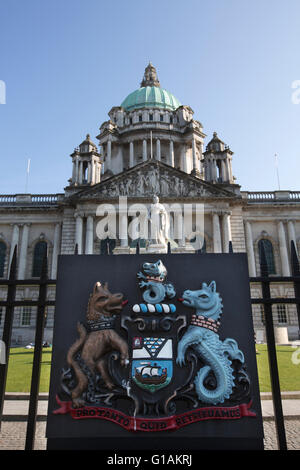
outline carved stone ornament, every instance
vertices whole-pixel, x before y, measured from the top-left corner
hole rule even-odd
[[[160,197],[223,197],[236,197],[234,194],[224,189],[217,188],[212,184],[205,182],[174,168],[168,166],[160,162],[145,162],[127,171],[126,174],[117,175],[105,180],[91,188],[82,191],[73,197],[82,199],[99,198],[115,198],[120,196],[137,197],[151,197],[155,194]]]

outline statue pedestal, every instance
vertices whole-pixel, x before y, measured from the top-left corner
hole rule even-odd
[[[167,253],[167,245],[165,244],[149,244],[149,246],[147,248],[147,253]]]
[[[114,254],[118,255],[119,254],[130,254],[130,247],[128,246],[118,246],[114,248],[113,253]]]
[[[175,248],[172,248],[172,253],[195,253],[195,250],[191,245],[187,244],[184,246],[179,246]]]

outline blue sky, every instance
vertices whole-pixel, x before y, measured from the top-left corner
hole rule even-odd
[[[292,102],[292,83],[300,78],[300,1],[294,0],[279,1],[275,0],[113,0],[2,0],[0,12],[0,78],[6,85],[6,104],[0,104],[0,155],[1,161],[0,194],[21,193],[25,190],[27,159],[31,159],[28,189],[31,193],[61,193],[71,175],[71,161],[70,154],[89,132],[94,141],[100,126],[112,106],[118,106],[129,93],[138,88],[149,59],[156,66],[161,86],[169,90],[184,104],[190,105],[194,111],[194,117],[203,123],[207,143],[215,130],[233,151],[233,172],[243,190],[277,190],[278,186],[274,154],[278,153],[280,189],[300,190],[299,172],[300,148],[300,105]]]

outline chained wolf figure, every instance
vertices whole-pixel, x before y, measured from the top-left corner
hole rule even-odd
[[[106,282],[103,287],[99,281],[95,285],[89,300],[85,324],[77,323],[77,330],[79,334],[79,338],[70,348],[67,355],[67,361],[69,366],[73,368],[77,381],[77,385],[71,392],[73,407],[75,408],[83,406],[85,402],[82,397],[88,385],[88,378],[86,373],[80,364],[81,360],[90,373],[100,372],[101,376],[104,381],[106,387],[110,390],[114,388],[114,384],[109,374],[105,358],[106,354],[112,351],[120,351],[120,364],[127,367],[128,361],[128,345],[114,329],[116,314],[120,314],[124,304],[127,302],[123,300],[123,294],[119,293],[112,294],[109,290]],[[80,353],[80,361],[76,360]]]
[[[165,298],[174,298],[176,294],[174,286],[170,283],[166,283],[167,270],[161,260],[156,261],[158,262],[152,263],[143,262],[143,272],[138,272],[137,275],[138,279],[140,279],[139,285],[142,290],[143,288],[143,298],[145,302],[152,304],[157,304],[165,300]]]
[[[198,372],[194,380],[195,390],[200,401],[215,405],[223,402],[230,397],[234,386],[234,381],[233,370],[231,366],[232,360],[236,359],[244,364],[244,354],[238,347],[237,343],[234,339],[228,338],[223,341],[218,337],[219,320],[222,313],[222,300],[220,296],[216,291],[216,284],[213,280],[208,287],[207,283],[202,283],[202,289],[196,290],[185,290],[181,299],[182,303],[188,307],[195,309],[190,325],[178,344],[177,364],[181,366],[185,365],[185,353],[190,346],[205,364]],[[208,389],[204,384],[205,380],[212,371],[216,380],[216,386],[214,390]]]

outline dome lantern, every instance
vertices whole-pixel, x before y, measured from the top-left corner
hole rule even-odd
[[[158,79],[155,67],[150,62],[145,70],[144,76],[140,88],[129,94],[122,103],[121,107],[127,111],[144,108],[162,108],[171,111],[175,111],[181,104],[173,94],[166,90],[160,87],[160,83]]]
[[[141,87],[145,87],[149,86],[151,87],[153,86],[160,87],[160,83],[158,79],[156,70],[154,66],[153,66],[150,61],[149,63],[145,70],[143,79],[141,83]]]

